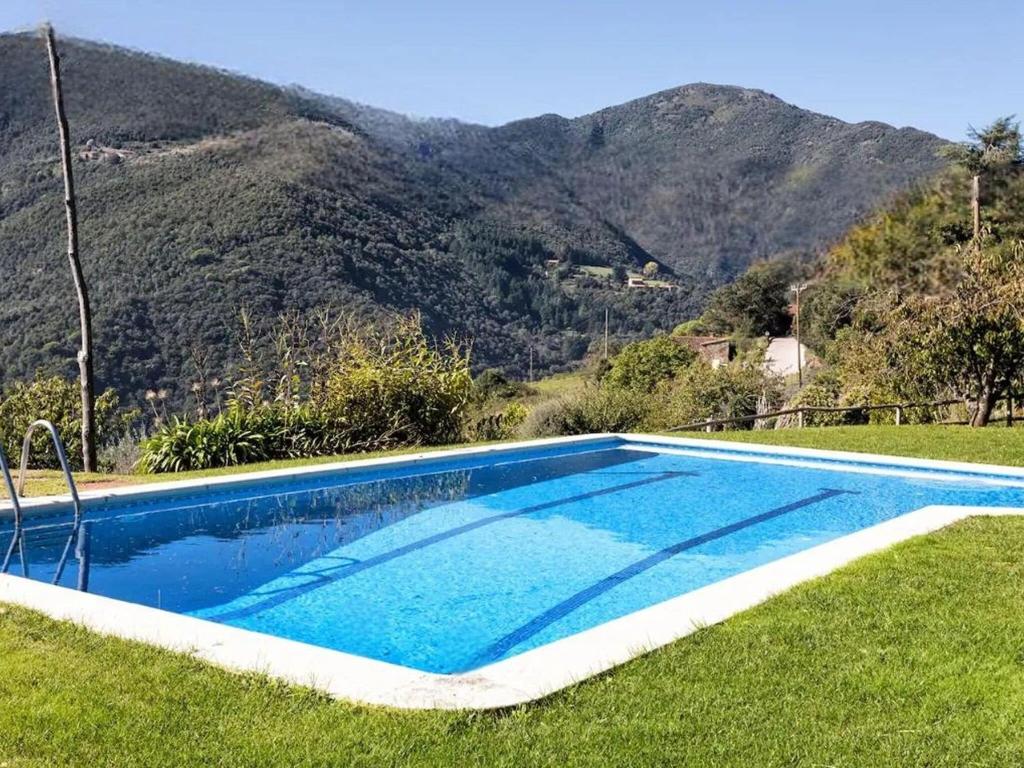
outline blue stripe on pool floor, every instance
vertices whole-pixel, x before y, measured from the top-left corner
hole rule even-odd
[[[254,604],[219,614],[204,616],[209,620],[225,622],[246,618],[337,581],[349,577],[407,554],[500,521],[586,500],[684,476],[698,476],[698,472],[674,470],[617,485],[543,503],[487,517],[446,530],[363,560],[341,566],[332,574],[305,572],[301,575],[313,577],[314,581],[278,592]]]
[[[465,669],[472,669],[497,660],[509,651],[583,605],[626,581],[687,550],[804,507],[844,494],[857,493],[849,490],[823,488],[820,493],[741,520],[674,544],[633,563],[613,574],[578,592],[505,636],[479,654]]]

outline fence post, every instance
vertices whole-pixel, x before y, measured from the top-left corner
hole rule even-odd
[[[903,405],[897,405],[896,408],[895,418],[895,422],[896,426],[901,426],[903,419]]]
[[[798,428],[804,428],[804,409],[798,409],[797,418]]]
[[[709,423],[705,425],[705,430],[708,434],[713,432],[713,424]]]
[[[1012,394],[1008,394],[1006,400],[1006,426],[1011,427],[1013,423],[1013,398]]]

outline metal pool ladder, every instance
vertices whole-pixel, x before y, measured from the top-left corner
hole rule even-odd
[[[24,576],[28,576],[28,569],[24,545],[24,536],[22,528],[22,513],[18,496],[6,456],[0,444],[0,472],[3,476],[4,481],[14,514],[14,528],[11,542],[0,565],[0,573],[6,573],[9,569],[12,558],[16,549],[19,553]]]
[[[31,447],[31,439],[36,429],[41,426],[49,432],[71,496],[74,510],[72,529],[64,548],[52,581],[56,584],[61,578],[69,555],[78,536],[81,525],[81,504],[77,489],[70,468],[63,443],[54,424],[47,420],[39,419],[30,424],[23,441],[19,473],[17,485],[13,483],[6,458],[0,448],[0,465],[12,504],[15,517],[14,535],[3,562],[0,566],[0,573],[7,573],[15,550],[19,551],[22,567],[23,575],[28,576],[28,566],[24,543],[23,514],[19,500],[24,495],[24,486]]]

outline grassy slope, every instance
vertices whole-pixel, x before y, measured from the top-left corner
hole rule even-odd
[[[904,544],[783,595],[769,603],[542,702],[498,714],[407,713],[353,706],[253,677],[228,674],[183,657],[94,634],[13,608],[0,613],[0,702],[0,760],[12,765],[595,765],[1006,765],[1024,763],[1024,610],[1024,520],[982,518]],[[901,427],[749,434],[742,438],[1021,464],[1024,432]]]

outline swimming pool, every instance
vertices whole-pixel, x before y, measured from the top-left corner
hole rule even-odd
[[[141,610],[123,614],[120,623],[157,622],[161,645],[177,634],[216,638],[215,660],[240,641],[273,674],[276,653],[300,654],[310,662],[304,673],[314,678],[326,662],[351,664],[340,676],[407,690],[483,680],[531,695],[535,661],[561,665],[554,678],[565,684],[621,660],[631,642],[632,655],[685,633],[667,611],[688,596],[697,599],[723,584],[741,584],[740,590],[718,595],[718,606],[753,604],[772,578],[743,593],[743,579],[782,568],[778,589],[788,586],[786,570],[806,554],[833,550],[831,558],[810,567],[814,576],[860,553],[855,536],[903,521],[898,538],[945,524],[968,511],[1024,509],[1024,473],[1013,470],[643,436],[597,436],[458,451],[127,490],[85,497],[83,523],[75,528],[67,504],[52,499],[29,506],[23,535],[28,579],[61,585],[30,593],[33,607],[64,606],[58,614],[94,624],[82,599],[101,598],[90,605],[105,613],[103,630],[139,635],[110,617],[127,604]],[[29,581],[4,577],[0,598],[16,600]],[[0,525],[0,549],[7,551],[13,530],[9,519]],[[666,614],[636,633],[629,628],[659,613]],[[396,703],[396,695],[358,695],[354,697]],[[9,572],[23,575],[22,561],[15,553]],[[486,672],[508,670],[500,685]]]

